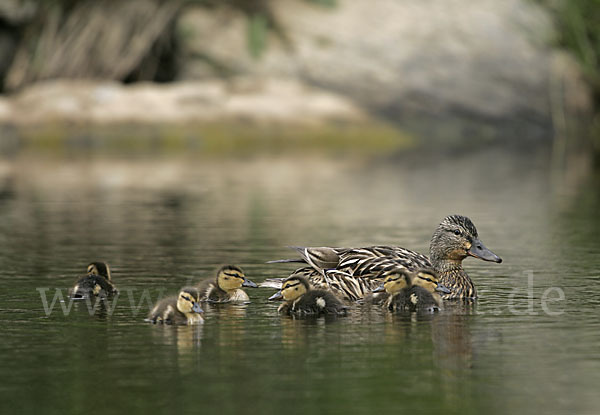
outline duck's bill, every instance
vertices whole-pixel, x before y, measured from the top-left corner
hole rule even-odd
[[[435,289],[435,291],[445,294],[450,294],[452,291],[444,285],[438,284]]]
[[[382,284],[380,285],[371,291],[374,293],[377,293],[385,291],[385,289],[384,284]]]
[[[244,278],[244,281],[242,285],[243,287],[258,288],[258,285],[252,281],[246,278]]]
[[[471,248],[467,252],[467,254],[476,258],[486,261],[501,263],[502,259],[495,254],[486,247],[479,239],[475,239],[472,243]]]
[[[282,293],[283,292],[279,291],[277,292],[268,298],[269,301],[281,300],[283,297]]]
[[[201,308],[199,303],[194,303],[192,309],[193,312],[198,313],[203,313],[203,309]]]

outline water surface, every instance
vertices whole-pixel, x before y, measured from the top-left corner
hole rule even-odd
[[[574,180],[549,172],[546,157],[522,158],[492,153],[443,161],[425,158],[392,160],[313,158],[199,159],[180,157],[124,160],[99,156],[77,161],[25,155],[0,164],[0,404],[1,413],[199,413],[213,409],[223,413],[365,413],[405,411],[459,413],[596,413],[600,408],[600,336],[598,282],[600,271],[598,179]],[[272,289],[248,289],[251,305],[209,307],[202,327],[164,327],[143,322],[151,302],[183,285],[211,277],[219,264],[238,263],[256,283],[273,276],[285,276],[294,266],[264,264],[268,260],[291,256],[288,245],[356,246],[392,243],[427,253],[430,235],[443,216],[456,213],[467,215],[476,223],[482,241],[505,260],[501,265],[468,259],[464,263],[482,295],[475,305],[451,304],[439,315],[389,315],[377,309],[354,308],[346,319],[293,319],[276,315],[276,304],[265,301]],[[100,309],[91,315],[83,302],[64,313],[58,300],[49,314],[43,306],[42,292],[50,302],[57,291],[64,294],[90,261],[105,260],[112,266],[114,280],[122,292],[112,310]]]

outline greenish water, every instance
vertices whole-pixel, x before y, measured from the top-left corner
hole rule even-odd
[[[396,161],[274,158],[205,160],[179,158],[123,160],[91,156],[75,161],[23,156],[0,164],[0,413],[203,413],[324,413],[341,414],[416,411],[426,413],[597,413],[600,409],[600,335],[598,281],[600,273],[600,199],[598,178],[579,180],[549,173],[544,156],[537,159],[490,154],[442,161],[427,158]],[[430,235],[443,216],[455,213],[467,215],[475,222],[483,242],[505,260],[501,265],[466,259],[465,264],[482,297],[472,306],[449,305],[445,311],[433,316],[401,315],[391,316],[376,309],[353,308],[348,318],[296,320],[276,315],[276,304],[265,301],[272,289],[247,289],[253,304],[207,308],[205,325],[198,327],[161,327],[143,322],[150,304],[141,299],[145,292],[153,300],[186,284],[211,276],[220,263],[240,264],[253,281],[287,274],[294,266],[264,264],[268,260],[289,257],[286,245],[357,246],[375,244],[396,244],[427,253]],[[45,313],[41,292],[51,301],[58,288],[65,294],[90,260],[107,260],[121,293],[112,312],[99,310],[90,316],[85,303],[78,303],[65,315],[57,301],[52,312]]]

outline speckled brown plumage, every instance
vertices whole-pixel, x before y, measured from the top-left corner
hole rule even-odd
[[[462,261],[469,255],[488,261],[501,262],[500,258],[487,249],[479,240],[477,231],[471,220],[464,216],[452,215],[445,218],[436,229],[431,240],[429,258],[417,252],[395,246],[373,246],[361,248],[293,247],[300,255],[302,259],[271,261],[275,262],[301,262],[309,265],[294,272],[304,274],[315,287],[327,287],[347,300],[353,301],[363,298],[371,289],[380,284],[385,275],[402,270],[414,271],[419,268],[433,268],[439,275],[441,284],[450,289],[450,293],[444,295],[444,299],[474,298],[478,295],[474,284],[462,267]]]

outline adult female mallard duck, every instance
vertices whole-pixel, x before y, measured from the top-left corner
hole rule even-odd
[[[200,301],[216,302],[217,303],[230,302],[245,303],[249,302],[249,298],[247,294],[241,287],[246,287],[257,288],[258,286],[253,282],[246,278],[244,273],[241,268],[233,265],[227,265],[220,268],[217,273],[216,278],[203,281],[197,285],[200,297]]]
[[[87,267],[87,274],[76,281],[75,285],[71,288],[70,293],[71,298],[76,299],[81,299],[97,297],[100,298],[106,298],[118,294],[118,290],[112,282],[111,277],[110,269],[107,263],[103,262],[92,262]]]
[[[269,297],[269,300],[282,300],[286,301],[279,306],[278,312],[286,314],[307,315],[319,315],[323,314],[338,315],[345,315],[347,308],[333,293],[327,290],[319,289],[312,289],[308,279],[299,274],[293,274],[283,281],[281,290]]]
[[[202,315],[203,311],[200,306],[198,300],[199,295],[198,290],[194,287],[183,287],[180,291],[178,295],[165,298],[159,301],[150,312],[148,316],[148,320],[154,323],[158,323],[180,325],[191,325],[203,323],[203,319]]]
[[[434,232],[431,241],[429,258],[417,252],[394,246],[373,246],[362,248],[300,247],[294,247],[300,255],[302,259],[280,260],[270,262],[301,262],[309,265],[295,272],[301,271],[315,287],[328,287],[344,298],[353,301],[362,298],[371,290],[380,284],[386,274],[403,269],[413,271],[419,268],[431,268],[438,273],[441,284],[449,289],[450,293],[444,294],[443,299],[464,299],[477,297],[476,289],[472,281],[462,267],[462,262],[468,255],[487,261],[501,263],[502,259],[486,248],[480,240],[475,226],[468,217],[457,215],[452,215],[443,219]],[[271,279],[261,286],[276,286]]]
[[[447,293],[451,292],[447,288],[440,284],[437,274],[432,269],[420,269],[414,272],[403,270],[387,276],[384,281],[374,292],[383,292],[387,293],[387,298],[383,306],[390,311],[439,311],[442,307],[443,300],[439,293]]]

